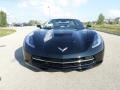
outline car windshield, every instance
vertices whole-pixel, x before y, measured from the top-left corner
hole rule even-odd
[[[80,29],[78,30],[83,29],[84,29],[84,27],[82,23],[78,20],[74,19],[52,19],[52,20],[48,22],[48,24],[52,24],[53,25],[53,29]]]

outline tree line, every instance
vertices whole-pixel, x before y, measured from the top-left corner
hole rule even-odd
[[[4,27],[8,26],[7,20],[7,16],[6,12],[2,11],[0,11],[0,27]],[[30,21],[26,23],[21,23],[25,25],[31,26],[39,24],[41,24],[41,22],[36,20],[30,20]],[[17,24],[17,23],[16,22],[16,24]]]
[[[89,26],[91,26],[93,24],[99,25],[108,24],[114,24],[112,25],[116,24],[120,24],[120,17],[112,18],[110,18],[106,19],[104,15],[102,13],[98,15],[98,19],[95,21],[89,22],[91,21],[86,22],[85,24]]]
[[[103,24],[105,23],[110,24],[120,24],[120,17],[117,17],[113,19],[105,19],[105,16],[102,14],[101,13],[98,17],[98,19],[96,23],[97,24]]]
[[[102,24],[106,23],[109,24],[119,24],[120,22],[120,17],[118,17],[114,19],[105,19],[105,17],[102,13],[100,14],[99,15],[97,21],[93,22],[99,25]],[[4,11],[0,11],[0,27],[4,27],[8,25],[7,20],[7,15]],[[27,24],[27,25],[31,25],[30,26],[39,24],[44,23],[42,21],[32,20],[30,20]],[[92,22],[88,22],[88,24],[94,23]]]

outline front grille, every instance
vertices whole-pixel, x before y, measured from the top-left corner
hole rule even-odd
[[[40,66],[48,67],[55,68],[66,68],[81,67],[90,65],[94,63],[94,59],[92,56],[89,60],[87,57],[87,61],[85,57],[83,58],[76,58],[66,59],[62,59],[50,58],[46,57],[32,56],[32,58],[35,62],[39,63]]]
[[[53,58],[48,57],[36,56],[32,56],[32,58],[38,60],[48,62],[54,62],[52,63],[57,62],[55,63],[59,62],[57,63],[62,62],[68,62],[69,61],[70,62],[79,60],[80,58],[73,58],[65,59]],[[83,58],[81,58],[81,59],[82,59]]]

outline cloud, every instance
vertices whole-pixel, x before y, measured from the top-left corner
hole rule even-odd
[[[81,5],[87,3],[88,0],[57,0],[61,7],[62,6],[70,6],[68,7],[72,6],[76,7]]]
[[[40,5],[40,1],[38,0],[22,0],[18,3],[18,7],[22,8],[26,8],[35,7]]]
[[[19,7],[27,7],[34,6],[32,7],[41,6],[41,4],[46,3],[46,4],[51,3],[49,4],[54,3],[59,6],[77,6],[78,4],[78,6],[82,4],[84,4],[88,2],[88,0],[56,0],[58,1],[54,0],[21,0],[18,4]]]
[[[120,17],[120,9],[113,9],[109,10],[106,14],[105,12],[106,17],[111,18]]]
[[[10,11],[3,7],[0,7],[0,11],[3,11],[7,13],[8,14],[10,13],[7,11]]]
[[[42,15],[43,13],[46,17],[51,16],[52,18],[55,17],[73,17],[76,15],[72,13],[75,12],[68,9],[72,7],[71,6],[75,8],[78,8],[76,7],[86,3],[88,0],[22,0],[20,1],[22,2],[18,3],[18,7],[22,8],[26,8],[30,9],[30,7],[33,11],[33,9],[37,10],[42,11]],[[67,8],[68,10],[65,9]]]
[[[64,6],[62,7],[68,6],[68,5],[70,1],[71,0],[58,0],[58,3],[62,6]]]
[[[75,5],[79,5],[78,6],[82,4],[84,4],[88,2],[88,0],[73,0],[75,3]]]
[[[63,8],[59,6],[54,2],[44,2],[43,7],[42,5],[42,9],[43,13],[47,16],[50,16],[51,18],[60,17],[58,18],[67,17],[71,17],[73,14],[68,11],[64,10]],[[65,4],[64,3],[64,5],[65,5]]]

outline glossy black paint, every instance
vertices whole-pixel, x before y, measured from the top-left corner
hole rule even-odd
[[[31,60],[32,58],[32,56],[36,56],[43,57],[56,58],[54,59],[49,59],[50,61],[54,61],[61,60],[62,63],[63,61],[64,60],[68,60],[72,58],[77,58],[90,56],[94,56],[96,62],[97,60],[100,61],[104,60],[103,59],[104,53],[104,42],[101,36],[100,35],[101,44],[94,48],[92,48],[93,43],[95,39],[95,35],[99,35],[96,31],[83,28],[83,25],[82,28],[76,29],[53,29],[49,30],[45,29],[41,29],[34,31],[32,36],[26,36],[23,47],[24,49],[24,54],[29,53],[31,56]],[[63,52],[60,50],[58,49],[60,48],[62,49],[67,48],[68,49]],[[30,42],[35,47],[32,47],[27,43]],[[72,60],[75,61],[75,59]],[[23,58],[26,59],[28,58]],[[28,39],[29,37],[29,41]],[[81,26],[81,23],[80,24]]]
[[[94,54],[101,51],[102,49],[103,51],[103,44],[102,42],[100,46],[93,49],[92,50],[91,46],[93,42],[94,36],[96,33],[96,32],[88,30],[77,30],[79,31],[73,30],[53,30],[53,35],[52,39],[48,40],[50,41],[44,42],[44,40],[45,36],[48,31],[46,30],[38,30],[34,32],[33,39],[35,46],[35,48],[30,47],[27,43],[24,44],[26,44],[25,46],[26,50],[33,55],[44,56],[60,58],[66,58],[63,56],[69,57],[71,57],[66,55],[70,55],[72,54],[71,58],[72,56],[77,57],[75,56],[79,54],[83,56],[91,55],[93,51],[93,55]],[[68,47],[68,50],[64,51],[66,52],[61,52],[58,48],[58,47],[65,48],[63,47]]]

